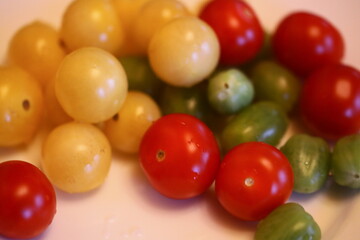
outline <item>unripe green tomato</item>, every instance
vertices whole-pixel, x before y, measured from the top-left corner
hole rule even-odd
[[[251,73],[251,79],[254,85],[255,93],[255,99],[260,100],[266,100],[275,102],[278,104],[287,112],[291,111],[294,107],[298,100],[300,89],[301,84],[299,79],[291,72],[284,67],[275,62],[271,61],[262,61],[255,65]]]
[[[321,240],[321,231],[318,225],[311,215],[305,211],[303,207],[297,203],[286,203],[277,208],[272,212],[265,218],[259,222],[255,234],[255,240]]]
[[[289,121],[284,111],[275,103],[263,101],[252,104],[236,114],[236,115],[223,130],[221,136],[221,142],[226,152],[236,145],[246,142],[253,141],[259,141],[267,143],[274,146],[278,144],[285,133],[287,129]]]
[[[333,150],[331,162],[331,169],[335,182],[340,185],[356,189],[360,188],[360,134],[354,134],[342,138],[337,141]]]
[[[143,56],[128,56],[119,58],[119,62],[120,61],[126,73],[128,80],[129,90],[136,90],[144,92],[152,96],[155,100],[158,95],[162,86],[163,86],[163,82],[157,77],[153,71],[147,58]]]
[[[315,137],[305,134],[294,134],[280,149],[287,157],[292,167],[294,174],[294,191],[301,193],[311,193],[320,189],[325,183],[329,174],[330,162],[330,150],[327,142],[321,138]]]
[[[198,118],[207,123],[211,113],[211,109],[208,103],[206,96],[206,86],[203,82],[190,88],[180,87],[176,87],[168,85],[165,86],[162,91],[159,102],[160,107],[163,114],[164,115],[172,113],[184,113],[189,114]]]
[[[223,114],[231,114],[237,112],[251,103],[254,95],[254,91],[252,83],[244,73],[239,70],[235,69],[229,69],[227,70],[221,71],[214,76],[210,78],[207,91],[209,103],[218,113]]]

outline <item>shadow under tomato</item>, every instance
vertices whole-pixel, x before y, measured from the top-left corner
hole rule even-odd
[[[347,187],[341,186],[339,185],[331,178],[329,182],[329,186],[326,192],[325,193],[328,197],[334,200],[341,201],[342,201],[353,198],[354,197],[358,194],[360,193],[360,189],[354,189]]]
[[[135,186],[138,193],[141,197],[145,201],[152,207],[162,209],[167,209],[173,211],[179,211],[185,208],[189,208],[193,207],[201,202],[202,196],[195,197],[188,199],[173,199],[165,196],[160,193],[152,187],[150,183],[147,179],[141,168],[139,163],[135,160],[132,164],[132,175],[131,173],[132,178],[133,186]]]
[[[336,201],[343,201],[349,199],[356,196],[359,192],[360,194],[360,189],[354,189],[346,187],[341,186],[334,182],[334,181],[330,175],[329,178],[322,188],[317,191],[313,193],[303,193],[293,192],[289,200],[292,201],[305,203],[306,202],[311,201],[321,195],[326,196],[326,197]]]
[[[242,233],[246,232],[250,234],[254,233],[258,222],[254,221],[243,221],[233,216],[229,213],[221,206],[216,197],[215,191],[214,190],[212,186],[205,194],[204,197],[207,207],[209,213],[213,219],[215,219],[216,223],[220,225],[225,228],[233,230],[236,232]]]
[[[289,199],[289,201],[298,202],[300,202],[304,203],[308,201],[311,201],[319,196],[325,194],[328,190],[329,192],[330,185],[330,181],[327,181],[320,189],[312,193],[301,193],[293,191]]]
[[[78,193],[69,193],[62,190],[54,186],[56,194],[57,200],[60,201],[68,202],[79,201],[84,201],[84,199],[88,199],[97,194],[101,190],[102,186],[101,184],[100,186],[92,190],[86,192]]]

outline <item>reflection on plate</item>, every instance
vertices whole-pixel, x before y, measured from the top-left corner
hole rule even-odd
[[[36,239],[56,240],[71,239],[104,240],[142,239],[151,240],[170,239],[213,240],[252,239],[257,223],[245,223],[237,220],[227,214],[217,203],[212,191],[208,191],[203,196],[188,200],[171,200],[160,195],[151,188],[140,171],[136,156],[131,156],[114,153],[113,162],[109,175],[105,183],[97,190],[84,194],[76,194],[72,195],[57,191],[58,202],[57,213],[52,224],[47,231]],[[344,62],[360,69],[360,32],[356,30],[356,24],[360,7],[360,0],[346,0],[340,3],[336,0],[321,0],[315,1],[293,0],[277,0],[273,1],[251,0],[251,4],[257,13],[266,30],[272,31],[277,22],[286,14],[294,10],[310,10],[329,19],[344,34],[346,45],[346,54]],[[324,240],[357,239],[360,233],[357,223],[360,218],[360,198],[358,192],[336,186],[329,181],[328,185],[320,192],[309,195],[293,194],[290,200],[299,202],[310,212],[319,224],[322,230]],[[52,1],[40,0],[25,1],[15,0],[0,0],[0,56],[5,57],[8,42],[10,38],[18,28],[25,24],[38,19],[51,23],[55,26],[59,26],[61,15],[70,0],[56,0]],[[29,146],[10,149],[0,148],[0,161],[12,159],[21,159],[38,164],[41,155],[40,150],[41,141],[46,131],[40,132]],[[194,11],[198,10],[204,0],[182,0]]]

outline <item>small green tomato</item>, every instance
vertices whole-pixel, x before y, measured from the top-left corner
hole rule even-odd
[[[277,208],[267,216],[267,217],[260,221],[257,227],[254,240],[296,240],[294,239],[303,240],[321,240],[321,231],[318,225],[314,219],[310,214],[306,212],[302,206],[297,203],[286,203]]]
[[[294,107],[298,100],[301,85],[299,79],[291,72],[282,66],[275,62],[271,61],[263,61],[256,64],[252,70],[251,79],[254,85],[255,93],[255,98],[258,100],[266,100],[275,102],[281,106],[286,112],[290,112]]]
[[[350,135],[342,138],[337,141],[333,150],[331,162],[331,169],[335,182],[342,186],[344,186],[356,189],[360,189],[360,134],[356,134],[354,135]]]
[[[223,130],[221,134],[221,143],[226,152],[236,145],[242,143],[252,141],[259,141],[267,143],[274,146],[278,144],[285,133],[287,129],[289,121],[284,111],[277,104],[270,102],[257,102],[247,107],[235,115]]]
[[[189,114],[198,118],[205,122],[208,122],[209,116],[212,112],[210,107],[206,98],[206,85],[203,83],[201,83],[189,88],[183,87],[177,87],[169,85],[165,85],[162,92],[160,96],[159,103],[161,110],[164,115],[172,113],[184,113]]]
[[[129,90],[136,90],[144,92],[155,98],[157,97],[163,84],[163,82],[157,77],[153,71],[147,58],[142,56],[129,56],[125,57],[118,58],[124,68],[125,71],[128,78]]]
[[[240,70],[234,69],[227,70],[221,71],[214,76],[209,79],[208,92],[208,99],[211,105],[218,113],[223,114],[230,114],[235,113],[247,106],[252,102],[254,95],[254,89],[252,83],[244,73],[243,74]]]
[[[295,134],[280,149],[287,157],[292,167],[294,174],[294,191],[301,193],[312,193],[320,189],[325,183],[329,174],[330,162],[330,150],[327,142],[321,138],[315,137],[305,134]]]

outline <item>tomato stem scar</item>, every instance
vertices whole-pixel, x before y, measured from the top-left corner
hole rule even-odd
[[[158,150],[157,154],[156,155],[157,161],[160,162],[164,160],[165,158],[165,152],[162,150]]]
[[[247,187],[251,187],[254,183],[254,179],[250,177],[246,178],[244,182]]]

